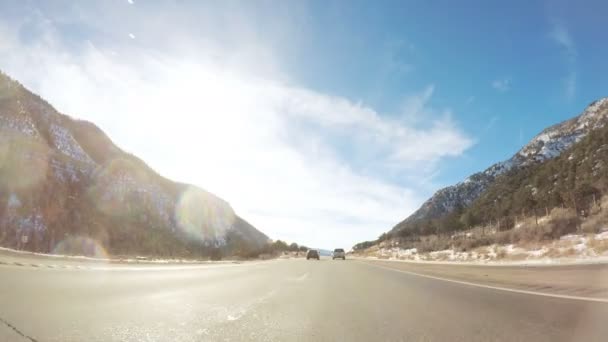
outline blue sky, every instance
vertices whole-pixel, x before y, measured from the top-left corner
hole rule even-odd
[[[291,66],[302,82],[310,87],[360,100],[389,115],[398,115],[404,94],[415,92],[429,84],[436,85],[432,104],[452,108],[463,128],[478,141],[462,158],[449,160],[441,167],[439,181],[443,183],[457,182],[467,175],[513,154],[521,145],[547,126],[575,115],[593,100],[606,95],[608,65],[603,63],[608,51],[601,43],[605,36],[605,15],[608,5],[600,1],[585,1],[583,6],[564,1],[515,1],[511,2],[463,1],[456,6],[452,1],[388,1],[381,7],[367,1],[333,2],[328,7],[325,1],[313,3],[315,16],[309,24],[312,38],[306,40],[290,58]],[[572,47],[565,47],[555,38],[557,34],[567,35]],[[569,77],[574,77],[574,90],[567,90]],[[496,81],[507,84],[499,90],[491,85]]]
[[[517,1],[505,2],[475,1],[323,1],[301,2],[269,1],[225,2],[116,0],[99,2],[35,1],[8,1],[0,3],[0,69],[34,90],[66,114],[95,122],[119,145],[141,157],[164,176],[206,188],[229,201],[236,211],[271,237],[329,249],[375,238],[412,212],[435,191],[509,157],[543,128],[578,114],[593,100],[607,95],[608,49],[604,43],[606,5],[600,1]]]

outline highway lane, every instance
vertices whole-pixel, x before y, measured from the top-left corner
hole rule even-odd
[[[608,304],[538,296],[470,286],[394,271],[390,266],[351,260],[344,261],[324,259],[320,261],[284,260],[232,265],[172,267],[109,267],[95,270],[79,269],[54,269],[0,265],[0,341],[299,341],[604,341],[608,333]]]

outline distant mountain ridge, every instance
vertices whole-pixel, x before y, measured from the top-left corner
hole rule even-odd
[[[456,207],[465,208],[472,204],[495,181],[497,177],[509,171],[531,165],[541,163],[556,157],[582,139],[592,131],[605,126],[608,121],[608,98],[602,98],[592,103],[578,116],[547,128],[536,136],[508,160],[494,164],[484,171],[473,174],[460,183],[439,190],[414,213],[391,229],[391,233],[396,232],[417,221],[433,219],[452,212]]]
[[[191,185],[176,183],[159,175],[138,158],[121,150],[93,123],[74,119],[59,113],[45,101],[5,75],[0,73],[0,245],[42,252],[137,254],[169,256],[198,256],[221,252],[227,254],[246,252],[267,246],[269,238],[239,217],[226,201],[204,190]]]

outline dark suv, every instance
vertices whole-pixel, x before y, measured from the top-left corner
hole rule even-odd
[[[311,259],[315,259],[320,260],[320,256],[318,251],[316,250],[308,250],[306,257],[307,260]]]
[[[338,248],[336,249],[335,249],[333,253],[333,258],[331,259],[340,259],[345,260],[345,253],[344,249]]]

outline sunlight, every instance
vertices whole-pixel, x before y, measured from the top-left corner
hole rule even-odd
[[[179,228],[192,238],[204,242],[214,242],[218,243],[224,241],[227,232],[232,226],[236,217],[231,207],[225,202],[211,194],[195,187],[188,187],[181,195],[176,205],[175,214]]]
[[[96,175],[93,179],[93,183],[88,190],[88,196],[96,205],[97,209],[109,216],[121,216],[128,215],[130,211],[129,200],[129,196],[135,195],[133,194],[135,184],[145,184],[148,179],[148,175],[132,161],[124,159],[113,159],[96,171]]]
[[[70,236],[58,243],[54,248],[51,254],[66,255],[79,255],[103,259],[108,259],[109,256],[102,244],[92,238],[80,236]]]
[[[15,190],[29,190],[41,184],[45,178],[47,173],[49,158],[49,148],[44,144],[38,140],[24,134],[15,134],[2,130],[0,133],[0,187]]]

